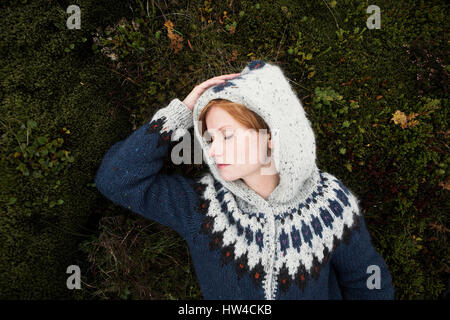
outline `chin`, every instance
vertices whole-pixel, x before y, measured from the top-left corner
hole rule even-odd
[[[260,168],[260,166],[246,166],[242,167],[234,165],[233,169],[229,167],[218,171],[220,172],[222,178],[226,181],[233,181],[237,180],[242,179],[247,176],[252,174]]]
[[[221,177],[226,181],[234,181],[238,179],[239,179],[239,177],[231,176],[227,175],[229,174],[223,173],[221,171]]]
[[[235,170],[231,170],[231,172],[224,172],[228,169],[231,169],[229,168],[224,168],[226,169],[219,170],[219,172],[222,178],[226,181],[232,181],[236,180],[240,178],[240,176],[237,176]]]

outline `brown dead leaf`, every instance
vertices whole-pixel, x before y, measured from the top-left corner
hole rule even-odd
[[[419,122],[418,121],[413,119],[420,114],[416,113],[413,113],[406,116],[404,112],[397,110],[393,115],[393,116],[390,121],[394,121],[395,124],[400,124],[403,130],[404,129],[410,127],[416,126]]]
[[[172,32],[173,31],[173,27],[174,25],[172,21],[171,20],[167,20],[164,25],[168,30],[168,32]]]
[[[449,232],[450,230],[444,226],[439,224],[436,222],[432,222],[428,224],[430,225],[429,226],[433,229],[437,230],[437,231],[442,233],[445,232]]]
[[[174,53],[178,53],[182,48],[183,47],[182,40],[183,42],[183,37],[173,32],[174,26],[173,22],[170,21],[172,20],[167,20],[164,26],[167,28],[168,36],[171,42],[170,43],[169,47],[174,50]]]
[[[406,116],[403,111],[398,110],[393,114],[393,118],[390,120],[393,120],[395,124],[400,124],[404,129],[406,126],[407,120]]]
[[[446,190],[450,190],[450,178],[448,178],[446,182],[439,182],[439,184],[437,184]]]

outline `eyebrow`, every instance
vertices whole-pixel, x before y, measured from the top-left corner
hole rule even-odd
[[[217,130],[221,130],[225,127],[231,127],[231,125],[225,125],[221,127]]]

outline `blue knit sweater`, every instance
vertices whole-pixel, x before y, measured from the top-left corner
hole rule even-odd
[[[204,299],[249,299],[262,300],[303,299],[394,299],[391,275],[384,260],[374,248],[356,197],[339,179],[318,169],[312,160],[310,173],[302,180],[302,171],[297,175],[281,170],[280,185],[266,201],[244,185],[232,184],[221,179],[212,163],[208,162],[212,172],[194,180],[177,174],[168,175],[161,173],[164,157],[167,152],[169,142],[178,140],[193,124],[193,119],[210,99],[222,93],[224,87],[217,86],[207,92],[210,96],[197,102],[193,112],[178,99],[173,99],[168,106],[157,111],[150,121],[139,128],[126,139],[115,143],[104,156],[95,178],[96,186],[101,193],[116,204],[171,228],[181,235],[188,245],[197,277]],[[295,167],[295,156],[301,153],[293,144],[284,154],[283,163]],[[303,151],[314,146],[313,135],[304,134],[298,146]],[[274,126],[277,110],[268,106],[269,113],[257,109],[253,111],[265,114],[267,122]],[[299,115],[297,126],[308,127],[305,116]],[[247,72],[264,65],[262,61],[255,66],[254,62],[246,68]],[[304,158],[301,162],[305,167],[309,162]],[[296,117],[286,118],[289,122]],[[294,187],[288,195],[286,191]],[[293,127],[286,123],[285,128]]]

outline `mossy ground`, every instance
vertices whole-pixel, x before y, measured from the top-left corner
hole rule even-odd
[[[5,298],[148,299],[202,299],[187,247],[175,232],[113,205],[102,197],[91,183],[103,155],[113,143],[126,137],[174,97],[183,99],[196,84],[217,75],[238,72],[253,58],[281,65],[301,100],[315,129],[318,151],[318,167],[339,177],[360,198],[374,245],[384,258],[392,274],[397,299],[435,299],[444,297],[448,279],[448,151],[448,6],[442,1],[377,1],[381,11],[381,29],[368,29],[366,8],[373,3],[368,1],[222,1],[105,1],[49,1],[42,5],[26,1],[6,1],[0,13],[5,28],[0,31],[1,119],[0,199],[3,203],[1,216],[0,297]],[[47,134],[49,140],[63,138],[61,146],[42,145],[58,149],[56,166],[62,170],[39,179],[33,175],[35,171],[47,172],[13,155]],[[71,291],[66,288],[66,267],[77,263],[82,269],[83,290]],[[82,9],[82,30],[67,30],[65,7],[77,3]],[[206,167],[167,165],[163,170],[195,176]],[[63,150],[69,151],[76,161],[65,167]],[[16,167],[22,162],[33,173],[25,177]],[[34,160],[56,160],[41,155]],[[32,127],[26,141],[27,123]]]

